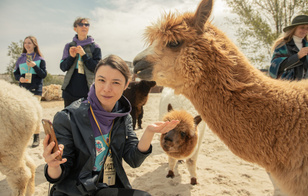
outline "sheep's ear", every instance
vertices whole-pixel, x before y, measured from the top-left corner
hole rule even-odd
[[[173,109],[171,104],[169,102],[168,107],[168,112],[172,111]]]
[[[198,115],[194,118],[194,122],[196,126],[202,121],[202,119],[200,115]]]
[[[197,33],[199,34],[203,34],[204,30],[204,26],[206,22],[211,14],[213,6],[213,0],[203,0],[199,5],[197,9],[193,18],[195,28],[197,29]]]

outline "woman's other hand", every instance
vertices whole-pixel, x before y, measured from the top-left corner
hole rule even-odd
[[[49,134],[45,136],[43,143],[43,150],[44,148],[43,155],[44,159],[48,166],[48,174],[51,178],[56,179],[61,176],[62,170],[59,164],[62,164],[66,162],[67,160],[68,159],[64,158],[60,161],[56,159],[57,156],[61,154],[62,156],[63,152],[64,146],[65,145],[59,144],[59,149],[57,152],[53,153],[52,152],[53,147],[55,146],[55,142],[51,142],[49,145],[48,143],[50,136]]]
[[[76,57],[77,51],[77,47],[73,46],[71,48],[70,46],[69,52],[70,56],[74,58]]]
[[[298,52],[298,56],[300,60],[302,58],[307,55],[308,55],[308,47],[305,47],[301,48],[302,49]]]

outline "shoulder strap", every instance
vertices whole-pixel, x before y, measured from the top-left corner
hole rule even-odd
[[[70,42],[69,46],[72,47],[73,46],[77,46],[77,43],[75,41],[71,41],[73,42]]]
[[[95,42],[94,42],[92,43],[91,43],[90,48],[92,55],[95,49]]]

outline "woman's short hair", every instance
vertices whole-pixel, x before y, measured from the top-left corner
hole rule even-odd
[[[80,17],[76,18],[76,19],[73,24],[73,27],[77,27],[77,24],[83,22],[81,21],[86,20],[89,24],[89,20],[91,19],[87,18]]]
[[[102,66],[110,66],[110,67],[119,71],[120,71],[125,78],[126,84],[130,80],[132,75],[127,64],[123,59],[116,55],[110,55],[105,58],[99,61],[99,62],[96,67],[94,71],[94,75],[96,75],[97,70]]]

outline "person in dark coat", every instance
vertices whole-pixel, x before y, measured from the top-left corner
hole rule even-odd
[[[19,82],[19,86],[25,88],[31,92],[39,101],[41,100],[43,84],[43,80],[47,75],[46,67],[46,63],[40,50],[37,40],[34,36],[27,36],[24,40],[23,44],[23,48],[21,56],[17,60],[14,70],[14,75],[15,79]],[[32,147],[38,147],[40,142],[39,134],[41,129],[37,129],[33,135],[33,140]]]
[[[67,43],[64,48],[62,57],[60,65],[60,69],[64,72],[66,72],[64,80],[62,86],[62,96],[64,100],[64,105],[65,107],[69,105],[73,102],[81,98],[86,98],[94,78],[94,71],[97,64],[101,58],[101,49],[98,44],[94,42],[94,38],[89,35],[88,34],[90,27],[89,19],[80,17],[78,17],[73,24],[74,30],[76,33],[71,42]]]
[[[269,71],[269,75],[273,78],[277,79],[278,78],[289,80],[299,80],[308,78],[308,19],[308,15],[299,15],[293,19],[291,24],[283,29],[284,33],[281,37],[276,40],[272,48],[273,54]]]
[[[158,122],[148,126],[139,141],[132,127],[132,117],[130,116],[131,106],[128,100],[123,96],[123,92],[128,86],[130,79],[130,72],[126,63],[119,56],[111,55],[99,62],[95,70],[95,82],[91,87],[87,99],[80,99],[56,114],[54,118],[53,123],[60,150],[54,153],[50,152],[56,143],[53,142],[48,145],[49,135],[44,139],[44,151],[43,156],[46,162],[45,171],[45,177],[49,182],[54,184],[52,190],[52,195],[150,195],[143,191],[132,189],[131,185],[122,165],[122,159],[129,165],[134,168],[139,167],[145,159],[152,151],[151,142],[155,133],[165,133],[176,127],[179,121],[175,120],[170,122]],[[54,158],[61,153],[63,158],[61,161]]]

